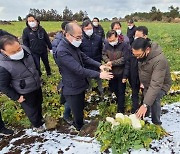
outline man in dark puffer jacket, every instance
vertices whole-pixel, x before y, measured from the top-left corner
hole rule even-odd
[[[85,53],[88,56],[94,60],[100,63],[101,63],[102,57],[102,45],[103,45],[101,37],[97,35],[93,32],[93,26],[90,20],[85,20],[82,25],[83,35],[83,37],[82,42],[80,47],[81,51]],[[102,84],[102,80],[99,78],[95,79],[97,80],[98,88],[100,95],[102,95],[103,91]],[[91,66],[85,65],[86,68],[98,71],[98,69]],[[89,89],[93,88],[92,87],[91,79],[89,79],[89,83],[90,83]]]
[[[29,14],[26,18],[26,23],[27,27],[23,30],[23,34],[22,38],[23,40],[23,44],[28,47],[29,47],[32,53],[31,53],[34,59],[35,63],[41,77],[40,62],[40,58],[41,58],[45,66],[46,71],[47,75],[51,75],[51,70],[49,64],[48,56],[47,47],[51,50],[52,50],[52,46],[48,35],[44,28],[41,27],[40,24],[39,20],[33,15]]]
[[[30,121],[37,131],[41,131],[44,130],[42,119],[42,106],[41,108],[42,100],[42,91],[40,85],[40,79],[39,74],[37,70],[30,52],[28,48],[24,46],[21,46],[16,38],[12,36],[4,35],[6,36],[1,37],[0,42],[0,77],[1,75],[0,82],[0,91],[5,94],[10,98],[15,101],[18,101],[21,105],[24,110]]]

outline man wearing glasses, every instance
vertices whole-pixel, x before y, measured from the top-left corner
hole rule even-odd
[[[144,87],[143,94],[144,98],[143,99],[143,106],[142,104],[136,114],[138,118],[144,117],[142,118],[144,118],[147,111],[147,110],[148,105],[151,109],[151,112],[152,122],[157,125],[161,125],[162,123],[160,119],[161,111],[161,106],[160,101],[163,96],[168,92],[171,86],[171,78],[169,65],[167,60],[163,53],[161,48],[158,44],[154,43],[149,43],[151,42],[144,38],[137,38],[133,43],[132,45],[132,49],[134,56],[138,59],[139,63],[138,64],[139,70],[139,74],[140,82],[142,83]]]
[[[100,73],[97,71],[91,70],[84,67],[85,64],[91,65],[100,69],[100,70],[104,70],[107,66],[101,64],[86,56],[79,48],[82,42],[82,30],[80,26],[76,23],[70,23],[66,25],[65,30],[65,36],[59,44],[57,50],[56,55],[56,61],[59,68],[61,72],[62,78],[63,95],[65,96],[66,101],[70,107],[74,118],[74,122],[73,124],[77,131],[80,131],[84,123],[83,122],[83,111],[84,107],[85,91],[88,87],[88,83],[87,78],[98,78],[110,80],[113,76],[112,73],[103,71]]]

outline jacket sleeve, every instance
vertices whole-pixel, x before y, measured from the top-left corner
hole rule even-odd
[[[2,36],[7,35],[9,35],[17,38],[17,37],[11,34],[6,31],[2,30],[0,30],[2,32],[0,32]]]
[[[98,78],[100,75],[100,73],[96,71],[88,69],[85,68],[80,65],[70,54],[62,52],[57,52],[57,62],[58,66],[63,66],[67,68],[69,70],[75,74],[81,76],[82,78],[82,76],[86,78],[88,77],[91,78]]]
[[[107,53],[105,44],[103,47],[102,54],[103,61],[106,63],[109,61],[110,61],[110,60]]]
[[[154,102],[157,96],[161,89],[162,89],[165,77],[167,65],[167,62],[164,60],[159,60],[153,67],[153,72],[151,78],[150,84],[144,97],[143,103],[148,105],[151,106]]]
[[[102,40],[106,39],[105,38],[105,33],[103,27],[101,25],[102,36]]]
[[[11,75],[10,74],[5,68],[1,67],[0,68],[0,77],[1,75],[0,82],[0,91],[6,95],[10,98],[15,101],[19,99],[20,95],[10,86],[11,79]]]
[[[123,74],[123,78],[126,79],[127,79],[130,73],[130,61],[132,56],[131,47],[127,44],[126,43],[123,49],[124,56],[125,60],[125,64]]]
[[[45,30],[44,28],[43,31],[44,29],[45,40],[50,51],[51,49],[52,51],[52,45],[50,41],[49,37],[46,31]]]
[[[124,57],[121,57],[121,58],[111,61],[112,62],[112,66],[120,66],[125,64],[125,62]]]
[[[81,56],[84,63],[90,65],[94,66],[98,68],[101,66],[101,63],[98,62],[87,56],[85,53],[81,52]]]
[[[27,31],[26,27],[23,31],[22,40],[24,45],[28,47],[30,47],[30,43]]]

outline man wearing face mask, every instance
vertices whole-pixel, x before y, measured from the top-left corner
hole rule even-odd
[[[103,30],[103,28],[100,24],[99,22],[100,22],[98,18],[96,17],[94,17],[92,21],[93,25],[93,29],[95,34],[99,35],[102,39],[103,42],[105,38],[104,28]]]
[[[132,49],[134,56],[138,59],[139,63],[138,65],[139,69],[139,75],[140,81],[143,85],[144,86],[143,95],[144,95],[143,104],[139,109],[136,114],[138,118],[144,117],[147,111],[147,107],[150,106],[151,108],[151,112],[152,122],[157,125],[161,125],[162,123],[160,119],[161,111],[161,106],[160,101],[163,96],[168,92],[170,88],[172,83],[171,78],[170,70],[169,66],[168,61],[162,52],[161,48],[158,44],[154,43],[150,43],[147,39],[142,38],[138,38],[133,42],[132,47]]]
[[[85,53],[87,56],[100,63],[101,63],[102,57],[102,45],[103,45],[101,37],[97,35],[93,32],[93,26],[90,20],[85,20],[82,25],[83,35],[83,37],[82,42],[80,47],[81,51]],[[101,96],[103,94],[102,81],[100,78],[97,78],[98,90]],[[87,64],[86,68],[91,69],[96,71],[100,71],[98,70],[100,69],[89,66]],[[93,88],[92,87],[91,79],[89,79],[89,89]]]
[[[125,35],[122,34],[122,27],[120,22],[118,21],[116,21],[111,24],[111,29],[116,31],[118,35],[119,39],[119,41],[124,42],[129,45],[129,38]]]
[[[0,135],[7,136],[11,135],[15,132],[13,130],[6,128],[1,116],[1,111],[0,114]],[[0,40],[2,36],[7,35],[13,36],[13,35],[1,29],[0,30]]]
[[[21,46],[16,38],[12,36],[11,36],[6,35],[1,37],[0,42],[0,77],[1,75],[0,82],[0,91],[5,94],[11,99],[20,103],[25,112],[33,126],[35,130],[39,131],[43,131],[44,129],[43,123],[42,120],[42,106],[41,108],[42,100],[42,91],[40,85],[40,79],[39,74],[37,70],[30,52],[28,48],[24,46]]]
[[[103,71],[100,74],[99,71],[95,71],[84,67],[86,65],[91,65],[98,68],[102,70],[107,67],[102,65],[98,62],[88,57],[82,52],[81,51],[79,47],[81,45],[82,41],[82,30],[80,26],[78,24],[74,23],[70,23],[66,25],[65,30],[65,37],[59,44],[57,50],[57,57],[56,61],[62,76],[62,91],[66,101],[70,107],[73,115],[74,120],[74,124],[73,124],[78,131],[82,128],[83,124],[83,111],[84,107],[85,91],[88,87],[88,83],[87,78],[97,78],[106,79],[110,80],[113,76],[112,73],[107,72]]]
[[[103,59],[107,64],[107,65],[112,67],[112,72],[114,76],[114,78],[113,79],[109,81],[109,86],[111,91],[114,92],[117,98],[118,110],[117,112],[124,113],[125,95],[126,84],[124,81],[126,78],[126,76],[124,76],[129,70],[127,65],[129,64],[125,61],[127,61],[130,55],[130,49],[126,43],[120,41],[117,32],[114,30],[110,30],[112,31],[108,31],[106,37],[107,37],[107,41],[105,41],[105,44],[103,50]]]
[[[51,70],[49,64],[47,48],[48,47],[51,53],[52,48],[51,41],[50,43],[49,37],[45,29],[40,26],[40,22],[36,19],[34,15],[30,14],[26,16],[26,23],[27,27],[23,30],[23,37],[22,35],[23,43],[24,45],[30,48],[34,60],[37,68],[39,72],[40,76],[42,75],[40,67],[40,57],[43,62],[46,70],[46,72],[48,76],[51,75]]]
[[[127,35],[129,39],[130,45],[133,43],[136,30],[136,27],[133,20],[131,18],[129,21],[128,19],[127,25],[128,23],[127,34]]]

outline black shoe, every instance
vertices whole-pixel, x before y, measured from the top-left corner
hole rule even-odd
[[[0,135],[7,136],[15,134],[14,133],[14,131],[10,129],[8,129],[4,127],[0,130]]]

